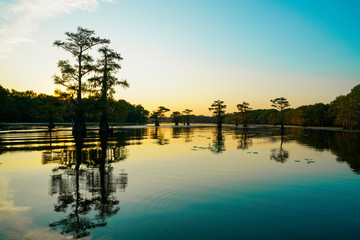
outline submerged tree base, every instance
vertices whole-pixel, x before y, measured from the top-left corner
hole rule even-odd
[[[86,125],[84,121],[75,121],[74,125],[73,126],[73,134],[85,134],[86,132]]]

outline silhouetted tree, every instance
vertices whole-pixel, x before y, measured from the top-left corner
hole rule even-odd
[[[222,124],[224,119],[225,113],[225,111],[226,105],[224,105],[224,101],[218,100],[216,101],[214,101],[214,102],[209,109],[209,111],[212,111],[217,124],[217,126],[219,129],[222,128]]]
[[[238,104],[237,107],[240,114],[243,125],[243,127],[247,127],[248,123],[248,111],[252,109],[249,107],[249,103],[245,102],[241,103],[243,104]]]
[[[61,77],[54,75],[54,83],[66,87],[69,92],[76,94],[76,114],[73,128],[73,132],[78,133],[85,133],[86,131],[84,112],[82,101],[82,93],[87,89],[83,81],[84,76],[88,74],[90,71],[94,70],[93,59],[90,55],[86,54],[87,51],[93,47],[100,44],[107,44],[111,42],[107,39],[104,39],[94,36],[95,32],[78,26],[77,32],[66,32],[67,40],[63,41],[58,40],[54,42],[54,46],[61,47],[66,51],[71,53],[76,60],[76,64],[72,65],[68,60],[60,60],[58,63],[61,73]]]
[[[283,110],[288,107],[290,106],[290,105],[287,99],[283,97],[279,98],[276,98],[272,100],[270,100],[272,104],[271,106],[275,108],[279,111],[280,111],[281,117],[281,128],[284,128],[284,117]]]
[[[129,105],[128,109],[128,113],[126,118],[126,122],[130,123],[143,124],[147,122],[147,120],[149,113],[142,105]]]
[[[185,126],[185,121],[187,125],[190,125],[190,121],[193,117],[193,115],[191,113],[194,111],[190,109],[186,109],[182,112],[183,114],[184,124]]]
[[[159,122],[159,118],[164,117],[165,117],[165,113],[171,110],[163,106],[159,106],[157,110],[152,112],[152,113],[150,117],[155,119],[155,126],[160,126]]]
[[[123,87],[129,87],[128,81],[124,80],[119,80],[114,75],[121,67],[118,62],[123,59],[120,54],[111,49],[110,50],[107,46],[103,46],[98,50],[101,54],[101,58],[98,62],[96,70],[99,75],[89,79],[89,80],[95,88],[99,87],[101,88],[100,101],[100,107],[102,111],[100,119],[100,132],[105,133],[110,131],[108,123],[108,113],[109,109],[108,104],[108,98],[112,96],[115,92],[114,87],[115,86],[119,85]]]
[[[180,120],[181,122],[182,117],[181,113],[179,111],[175,111],[171,114],[170,118],[171,116],[172,120],[175,124],[175,125],[179,125]]]

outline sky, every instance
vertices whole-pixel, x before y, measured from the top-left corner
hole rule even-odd
[[[271,108],[270,98],[286,97],[293,107],[321,102],[329,103],[338,96],[349,92],[360,81],[360,1],[338,0],[185,0],[0,0],[0,83],[3,87],[20,91],[33,90],[38,93],[53,94],[55,89],[61,87],[54,84],[52,78],[54,74],[60,74],[56,64],[60,60],[73,60],[71,55],[62,49],[53,46],[54,40],[66,40],[64,32],[75,32],[78,26],[94,30],[99,37],[111,39],[109,47],[120,53],[123,58],[117,77],[128,81],[131,88],[116,87],[115,99],[124,99],[133,104],[140,104],[151,111],[162,105],[174,111],[182,111],[187,108],[194,110],[194,114],[210,115],[208,109],[215,100],[223,100],[227,106],[227,112],[236,112],[236,105],[245,101],[254,109]],[[96,56],[96,48],[90,53]]]

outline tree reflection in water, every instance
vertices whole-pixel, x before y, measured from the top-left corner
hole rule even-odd
[[[240,149],[245,150],[252,146],[252,140],[248,135],[248,129],[246,128],[241,129],[237,128],[235,128],[234,134],[233,138],[238,140],[238,144],[237,149]]]
[[[169,139],[166,139],[164,135],[164,134],[161,129],[158,128],[160,127],[156,127],[152,129],[151,130],[151,135],[150,133],[151,139],[155,139],[157,144],[162,145],[169,144]]]
[[[212,151],[217,154],[222,152],[225,151],[224,138],[222,133],[222,129],[221,128],[217,128],[215,132],[215,138],[213,142],[213,145],[214,149]]]
[[[106,219],[116,214],[120,210],[119,201],[115,195],[117,190],[124,191],[127,185],[128,178],[126,173],[114,174],[111,164],[117,162],[126,158],[127,152],[120,148],[108,148],[108,137],[105,135],[100,136],[101,144],[101,148],[97,149],[83,150],[84,136],[75,136],[76,150],[66,150],[58,152],[56,162],[61,165],[53,170],[53,175],[51,176],[49,193],[51,196],[58,195],[57,202],[54,206],[54,211],[58,212],[69,213],[66,217],[60,220],[49,224],[50,228],[55,231],[59,231],[65,235],[71,235],[75,238],[81,238],[90,235],[90,230],[97,227],[103,227],[107,224]],[[47,157],[43,155],[43,162],[46,163]]]
[[[280,146],[279,148],[275,148],[271,150],[270,158],[271,160],[275,160],[276,162],[285,163],[286,163],[288,158],[289,158],[289,152],[285,149],[281,146],[283,146],[284,138],[284,131],[285,130],[281,129],[281,137],[280,135],[281,141]]]
[[[173,127],[172,130],[172,138],[182,138],[186,141],[184,142],[190,142],[192,141],[193,133],[193,127]]]

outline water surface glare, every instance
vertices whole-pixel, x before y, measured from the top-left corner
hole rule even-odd
[[[99,136],[96,130],[89,130],[84,140],[74,140],[70,128],[60,128],[50,133],[43,129],[19,130],[0,130],[0,239],[70,239],[74,238],[95,239],[360,239],[360,220],[357,215],[360,211],[360,133],[296,129],[287,129],[282,134],[278,128],[252,127],[245,129],[226,126],[221,132],[211,126],[182,126],[178,127],[166,125],[158,128],[149,126],[117,127],[110,137]]]

